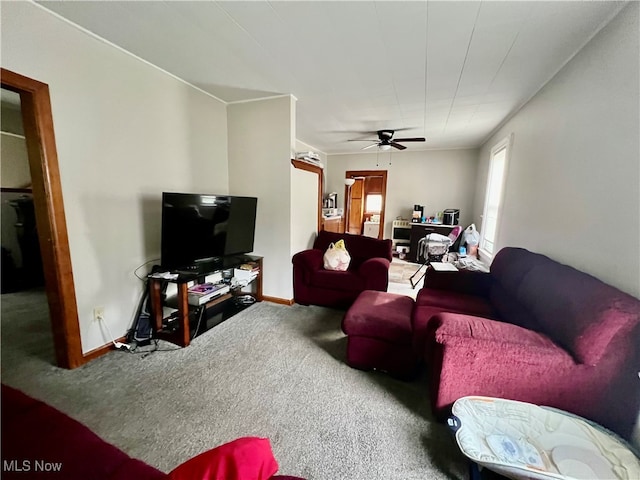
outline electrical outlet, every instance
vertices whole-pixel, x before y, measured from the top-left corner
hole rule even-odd
[[[98,307],[94,307],[93,312],[94,321],[98,322],[104,320],[104,307],[100,306]]]

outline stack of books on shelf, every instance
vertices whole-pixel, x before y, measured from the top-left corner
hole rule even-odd
[[[188,302],[190,305],[199,306],[210,301],[214,298],[229,292],[229,286],[224,284],[203,283],[201,284],[196,284],[188,289]]]
[[[259,266],[257,262],[248,262],[239,266],[234,269],[234,276],[237,281],[243,283],[249,283],[255,279],[258,275],[259,271]]]
[[[237,267],[238,269],[253,272],[258,272],[259,270],[259,266],[258,262],[246,262],[248,263],[244,263]]]

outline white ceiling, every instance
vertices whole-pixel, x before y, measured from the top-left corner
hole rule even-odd
[[[359,151],[366,143],[346,141],[355,138],[375,138],[365,132],[381,129],[410,128],[395,137],[426,136],[428,142],[407,144],[410,149],[478,147],[490,133],[538,91],[578,50],[624,6],[625,1],[539,1],[467,2],[438,1],[420,2],[396,1],[382,2],[362,1],[212,2],[93,2],[39,2],[46,8],[225,101],[231,102],[289,93],[297,97],[297,138],[328,154]]]

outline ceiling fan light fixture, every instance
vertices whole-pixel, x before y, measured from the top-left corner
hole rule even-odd
[[[391,145],[389,144],[379,144],[379,149],[383,151],[389,150],[391,149]]]

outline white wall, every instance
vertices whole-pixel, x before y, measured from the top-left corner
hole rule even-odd
[[[293,167],[291,169],[291,238],[290,257],[300,251],[311,248],[316,237],[318,225],[317,221],[318,209],[318,174]]]
[[[518,246],[542,253],[586,272],[636,297],[640,297],[640,144],[639,3],[631,2],[530,101],[487,142],[480,151],[475,218],[478,226],[484,199],[490,148],[513,131],[514,140],[506,187],[502,225],[497,241],[498,247]],[[640,448],[640,411],[634,435],[634,443]],[[639,382],[635,376],[629,382]]]
[[[291,194],[291,208],[290,221],[291,225],[290,252],[290,257],[302,250],[310,248],[317,234],[318,194],[318,174],[299,169],[290,166]],[[296,139],[296,102],[291,102],[291,115],[293,119],[292,127],[290,132],[292,149],[291,158],[295,158],[295,153],[299,151],[312,151],[318,153],[322,161],[326,161],[326,156],[313,147]]]
[[[518,246],[542,253],[589,273],[635,296],[640,298],[640,148],[638,3],[632,2],[581,51],[521,110],[484,144],[480,152],[476,200],[475,221],[479,225],[484,199],[490,148],[513,131],[514,140],[506,184],[503,219],[497,243],[499,247]]]
[[[291,155],[294,147],[292,135],[295,125],[293,97],[285,96],[270,99],[231,104],[227,106],[228,122],[229,183],[230,193],[258,197],[258,203],[254,253],[264,257],[263,295],[286,299],[292,298],[292,272],[290,246],[291,235]]]
[[[31,185],[31,179],[27,153],[26,142],[22,135],[23,133],[20,107],[7,104],[3,102],[1,106],[1,123],[2,131],[0,135],[0,183],[2,187],[15,188],[23,188]],[[20,193],[1,192],[0,197],[1,245],[10,251],[16,267],[22,267],[22,254],[15,225],[17,221],[17,215],[15,209],[7,202],[24,196]]]
[[[104,306],[106,320],[114,335],[122,336],[131,325],[142,286],[133,274],[134,269],[148,260],[160,257],[160,200],[162,191],[198,191],[227,193],[228,187],[226,115],[225,105],[161,71],[83,32],[33,3],[9,2],[2,4],[2,67],[49,84],[77,301],[83,352],[87,352],[108,342],[107,336],[92,319],[94,306]]]
[[[12,200],[19,199],[27,195],[22,193],[6,192],[0,192],[0,210],[1,232],[1,241],[2,247],[6,248],[10,253],[16,267],[20,269],[23,265],[22,251],[20,247],[16,225],[18,221],[17,213],[13,206],[9,203]]]
[[[431,216],[447,208],[460,208],[460,224],[465,226],[472,220],[477,166],[477,150],[468,149],[458,150],[406,151],[394,151],[389,158],[389,152],[337,155],[329,155],[327,162],[328,166],[326,191],[338,191],[338,205],[344,206],[344,179],[346,170],[387,170],[387,192],[384,233],[384,238],[391,238],[392,221],[399,216],[410,220],[414,204],[425,205],[425,215]]]
[[[15,188],[25,188],[31,185],[31,179],[28,160],[26,142],[24,138],[20,136],[3,132],[0,135],[0,177],[2,187]]]
[[[0,186],[7,188],[31,188],[31,176],[23,125],[19,94],[2,88],[3,100],[5,96],[10,101],[2,101],[0,107]],[[15,221],[15,212],[9,205],[5,205],[3,200],[2,215],[10,211],[9,216]],[[21,194],[16,195],[8,195],[7,198],[19,198]],[[5,236],[3,235],[3,246],[5,246]],[[4,217],[1,224],[6,225]],[[16,230],[11,223],[11,230]]]

